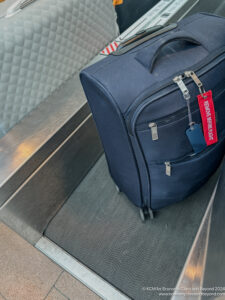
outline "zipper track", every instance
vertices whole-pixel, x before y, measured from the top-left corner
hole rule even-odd
[[[211,151],[222,143],[222,142],[225,138],[224,133],[224,131],[220,141],[215,144],[208,146],[207,146],[205,150],[199,153],[196,153],[192,152],[176,159],[171,160],[167,160],[171,165],[180,163],[184,163],[196,158],[201,157],[201,156],[206,154]],[[149,164],[151,165],[162,165],[166,162],[164,161],[154,161]]]
[[[179,115],[179,120],[188,115],[187,110],[187,108],[184,108],[180,110],[175,114],[171,114],[169,115],[154,121],[153,122],[157,124],[158,127],[162,127],[161,126],[173,123],[173,121],[177,121],[176,120]],[[196,112],[198,107],[198,102],[194,102],[192,106],[190,107],[193,109],[192,114]]]
[[[193,153],[193,152],[187,155],[177,159],[171,160],[170,161],[171,164],[174,165],[172,164],[184,163],[196,158],[206,155],[208,152],[213,151],[213,149],[217,148],[222,143],[225,138],[224,134],[223,134],[220,141],[215,144],[208,146],[207,146],[205,150],[199,153]]]
[[[193,152],[191,152],[187,154],[177,158],[178,159],[169,160],[169,159],[161,161],[153,161],[149,163],[150,167],[152,165],[163,165],[165,162],[166,161],[172,164],[175,164],[180,162],[184,162],[189,160],[194,157],[197,157],[197,155],[205,153],[206,149],[208,152],[209,148],[207,147],[203,152],[196,154]]]
[[[187,107],[181,109],[175,113],[170,114],[166,116],[155,120],[149,121],[147,123],[156,123],[158,127],[162,127],[161,126],[173,123],[173,121],[176,121],[178,116],[179,116],[179,119],[181,119],[186,116],[187,116]],[[146,121],[145,123],[138,124],[137,130],[140,131],[149,129],[147,125],[146,127]],[[195,110],[193,111],[191,112],[194,113],[197,111],[198,103],[199,102],[193,102],[191,108]]]
[[[172,92],[180,90],[178,89],[180,88],[176,87],[175,88],[174,83],[171,78],[170,81],[166,83],[162,86],[154,91],[143,98],[137,99],[137,101],[132,104],[131,105],[128,109],[125,115],[125,118],[127,115],[127,122],[128,130],[131,135],[133,134],[132,126],[131,123],[134,118],[134,116],[138,116],[141,111],[149,104],[154,102]],[[210,63],[220,56],[222,56],[225,52],[225,48],[223,47],[217,54],[213,56],[213,58],[208,59],[199,65],[194,68],[193,69],[194,73],[205,67]],[[166,92],[163,96],[161,95],[154,99],[150,100],[146,102],[142,102],[144,101],[155,94],[161,91],[170,86],[174,86],[172,90]],[[199,75],[200,76],[204,75],[204,74],[212,69],[218,64],[225,59],[225,57],[218,62],[218,63],[212,66]],[[186,82],[185,83],[187,84],[193,81],[192,80],[191,78],[187,78]]]
[[[137,130],[140,131],[144,130],[148,130],[149,128],[146,124],[151,123],[156,123],[158,127],[173,123],[173,121],[176,121],[178,116],[179,116],[179,119],[181,119],[186,116],[187,116],[187,107],[184,107],[175,113],[171,113],[171,114],[165,116],[158,119],[151,120],[147,122],[143,122],[137,125]],[[214,96],[214,101],[215,103],[217,102],[216,100],[224,91],[225,93],[225,87],[221,87],[216,89],[213,92],[213,94],[218,94]],[[192,114],[199,110],[199,106],[197,101],[193,101],[191,104]]]

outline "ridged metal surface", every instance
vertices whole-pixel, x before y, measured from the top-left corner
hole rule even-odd
[[[149,221],[143,224],[140,219],[138,211],[123,194],[118,194],[108,172],[105,159],[101,158],[49,225],[46,232],[46,236],[131,298],[137,300],[152,299],[156,300],[162,298],[159,291],[151,289],[159,287],[175,287],[197,232],[217,179],[216,175],[196,193],[184,201],[161,210],[154,220]],[[163,299],[169,299],[164,295]]]
[[[49,222],[68,198],[102,152],[101,144],[96,131],[94,122],[90,114],[60,145],[24,182],[0,208],[0,220],[13,229],[31,243],[35,244],[42,234]]]
[[[42,103],[19,123],[5,136],[0,141],[0,193],[0,207],[19,187],[54,150],[61,144],[90,113],[90,110],[86,102],[85,96],[79,80],[78,75],[69,80],[59,89],[49,97],[46,101]]]
[[[127,297],[95,273],[82,264],[73,257],[67,253],[61,248],[46,238],[42,237],[35,246],[38,249],[46,255],[52,260],[80,281],[86,286],[97,294],[103,299],[116,300],[131,300]],[[92,298],[88,297],[90,300]]]
[[[171,300],[195,300],[201,299],[201,292],[203,292],[203,283],[205,272],[206,258],[208,253],[208,249],[210,229],[211,223],[212,209],[217,189],[217,184],[216,184],[207,209],[203,218],[197,234],[181,274]]]

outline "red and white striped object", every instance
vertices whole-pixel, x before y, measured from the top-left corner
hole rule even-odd
[[[113,52],[117,50],[115,49],[117,49],[119,45],[118,42],[115,41],[113,42],[107,46],[104,50],[101,51],[101,54],[108,55]]]

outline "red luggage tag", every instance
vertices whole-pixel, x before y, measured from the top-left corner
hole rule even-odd
[[[214,104],[212,96],[212,91],[210,90],[206,92],[197,96],[202,120],[203,130],[205,139],[207,146],[211,145],[217,142],[218,142],[218,138],[216,124],[216,118]]]

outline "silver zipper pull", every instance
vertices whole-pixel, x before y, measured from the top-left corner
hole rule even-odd
[[[172,170],[171,164],[169,161],[165,162],[166,172],[167,177],[168,176],[171,176],[171,168]]]
[[[151,123],[149,123],[149,128],[151,129],[152,139],[154,141],[159,139],[158,135],[158,131],[157,124],[153,122]]]
[[[185,100],[189,100],[191,98],[190,95],[189,91],[187,87],[183,81],[183,76],[181,75],[177,76],[172,80],[178,85],[178,86],[180,89],[182,93]]]
[[[201,96],[202,94],[202,97],[205,92],[205,90],[202,83],[199,78],[194,71],[186,71],[185,74],[186,77],[191,77],[192,79],[195,83],[199,89]]]
[[[182,93],[185,100],[186,100],[188,111],[189,125],[192,130],[193,126],[194,123],[192,119],[191,109],[190,105],[190,101],[191,97],[188,89],[183,80],[183,76],[182,75],[178,75],[180,76],[176,76],[173,80],[175,84],[176,83],[180,89]]]

